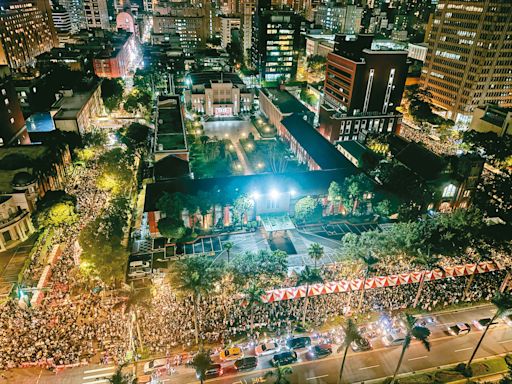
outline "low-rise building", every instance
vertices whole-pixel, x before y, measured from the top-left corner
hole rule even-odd
[[[157,163],[171,155],[187,162],[189,161],[189,152],[184,123],[182,107],[179,96],[159,96],[157,114],[154,145],[154,156]]]
[[[0,195],[0,253],[15,246],[19,243],[25,241],[35,231],[30,214],[27,210],[23,209],[18,205],[13,196],[9,195]]]
[[[124,33],[118,32],[118,39],[111,39],[111,44],[105,47],[102,51],[95,55],[93,62],[94,72],[98,77],[113,78],[125,77],[130,69],[130,65],[137,51],[137,43],[133,33],[124,31]]]
[[[370,157],[368,156],[374,157],[371,151],[364,145],[354,140],[349,141],[344,141],[337,143],[336,148],[353,164],[358,168],[363,168],[365,164],[365,158]]]
[[[428,44],[426,43],[408,43],[408,47],[407,49],[409,58],[420,61],[420,62],[424,63],[426,59],[428,50]]]
[[[88,90],[82,91],[64,90],[61,97],[52,105],[51,111],[56,128],[61,131],[78,133],[81,136],[90,130],[91,120],[99,116],[103,111],[103,103],[101,97],[101,82],[97,81],[93,81]]]
[[[189,74],[188,77],[189,88],[184,92],[187,108],[195,112],[209,116],[224,117],[238,116],[242,113],[250,113],[253,103],[253,94],[251,90],[247,88],[239,76],[233,73],[215,72],[200,72]]]
[[[311,111],[288,91],[283,88],[260,88],[259,98],[260,110],[268,119],[271,124],[277,127],[284,118],[292,115],[293,114],[299,115],[312,125],[314,122],[314,112]]]
[[[334,50],[334,41],[335,35],[329,34],[308,34],[305,36],[306,44],[306,56],[312,56],[317,55],[327,57],[327,54]]]
[[[470,125],[470,129],[480,132],[494,132],[499,136],[512,135],[512,108],[506,108],[493,105],[488,105],[482,106],[476,108],[473,113],[473,117]]]

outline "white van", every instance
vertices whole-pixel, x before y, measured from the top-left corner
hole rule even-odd
[[[146,268],[149,268],[150,266],[150,262],[148,261],[133,261],[132,263],[131,261],[129,265],[130,269]]]

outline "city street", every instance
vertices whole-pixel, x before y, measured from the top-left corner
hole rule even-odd
[[[405,356],[400,372],[417,371],[467,361],[482,332],[471,326],[471,332],[464,336],[451,336],[446,331],[447,327],[458,322],[463,322],[471,324],[473,320],[492,316],[495,310],[490,304],[476,307],[435,314],[436,324],[428,327],[432,331],[431,342],[431,351],[427,352],[418,342],[413,341]],[[401,351],[400,346],[386,347],[379,339],[371,340],[374,349],[366,352],[354,352],[349,349],[344,376],[346,383],[364,382],[392,375]],[[51,384],[58,376],[58,382],[64,384],[83,384],[106,383],[115,370],[113,366],[88,366],[68,369],[56,375],[46,370],[32,369],[16,369],[7,373],[8,380],[0,379],[0,383],[8,383],[15,382],[21,384]],[[332,384],[337,383],[342,354],[334,354],[321,360],[310,360],[306,350],[299,350],[299,362],[293,365],[292,383],[317,383]],[[481,358],[512,352],[512,327],[501,322],[498,327],[489,330],[483,345],[476,357]],[[232,363],[224,363],[224,376],[208,380],[209,383],[232,384],[250,384],[262,381],[263,375],[272,368],[269,362],[272,356],[260,357],[257,370],[237,374]],[[177,372],[167,377],[160,377],[163,383],[190,384],[198,382],[192,368],[178,367]],[[144,376],[143,368],[144,362],[138,362],[137,373],[139,377]],[[253,354],[252,350],[244,350],[246,356]],[[336,351],[337,345],[332,348]]]

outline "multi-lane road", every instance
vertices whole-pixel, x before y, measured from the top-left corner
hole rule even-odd
[[[468,359],[481,334],[472,324],[470,334],[462,336],[451,336],[446,332],[447,326],[460,322],[471,323],[476,319],[491,317],[494,312],[493,306],[482,306],[448,313],[436,314],[436,323],[428,327],[432,330],[430,352],[417,342],[413,342],[406,354],[401,369],[401,373],[422,370],[464,361]],[[349,351],[344,374],[345,382],[356,383],[366,382],[392,375],[400,355],[401,346],[385,347],[379,339],[374,339],[372,350],[364,352]],[[89,366],[67,370],[56,375],[45,371],[27,370],[17,370],[13,372],[15,376],[5,381],[0,378],[0,383],[14,382],[22,384],[44,384],[49,383],[76,384],[93,384],[108,383],[107,377],[113,374],[115,368],[102,366]],[[294,372],[290,377],[291,383],[318,384],[336,384],[342,355],[336,353],[322,360],[310,360],[306,351],[299,351],[299,361],[292,366]],[[224,364],[224,375],[207,381],[213,384],[245,384],[262,383],[265,372],[273,369],[269,363],[271,356],[259,358],[259,364],[255,370],[243,373],[236,372],[231,363]],[[477,358],[487,357],[512,352],[512,328],[503,322],[498,327],[491,329],[478,353]],[[180,368],[176,374],[160,378],[162,383],[177,384],[188,384],[197,383],[194,371],[189,368]],[[138,375],[143,375],[143,363],[138,363],[137,370]],[[249,356],[251,351],[246,351]]]

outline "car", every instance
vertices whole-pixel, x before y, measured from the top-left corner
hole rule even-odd
[[[280,366],[287,365],[297,362],[298,358],[296,352],[292,351],[285,351],[287,352],[282,352],[274,355],[271,360],[271,362],[272,366],[276,367]]]
[[[264,356],[268,355],[273,354],[280,351],[280,348],[278,344],[274,342],[270,342],[266,343],[263,343],[255,347],[255,352],[256,356]]]
[[[363,337],[359,338],[361,339],[354,340],[351,344],[351,349],[355,352],[367,351],[371,349],[372,347],[371,343],[370,342],[367,338]]]
[[[450,335],[457,336],[465,335],[469,333],[470,331],[470,325],[466,323],[457,323],[455,324],[447,327],[447,330]]]
[[[207,379],[221,376],[223,374],[223,370],[221,365],[219,364],[211,364],[205,371],[205,379]]]
[[[489,318],[484,318],[477,320],[473,320],[473,325],[479,330],[484,330],[491,321],[493,319]],[[499,324],[496,321],[492,323],[489,328],[493,328],[497,326]]]
[[[148,261],[134,261],[129,263],[129,268],[131,269],[150,268],[150,262]]]
[[[256,368],[258,364],[258,360],[257,357],[251,356],[247,357],[236,360],[234,364],[235,368],[239,371],[249,370],[252,369]]]
[[[402,345],[405,340],[406,335],[405,334],[401,329],[392,329],[392,330],[388,332],[384,335],[382,339],[383,343],[387,346],[393,346]]]
[[[324,357],[326,357],[332,354],[332,349],[330,345],[324,344],[320,344],[314,346],[310,348],[310,355],[316,359],[320,359]]]
[[[156,359],[145,363],[144,366],[144,374],[150,374],[158,369],[166,367],[167,363],[167,359]]]
[[[292,338],[287,340],[286,344],[288,348],[293,350],[298,349],[309,347],[311,344],[311,338],[306,336],[302,336],[304,337],[298,337]]]
[[[148,270],[138,269],[128,273],[128,277],[133,279],[138,278],[142,278],[148,276],[150,272]]]
[[[244,355],[242,349],[238,347],[231,347],[233,348],[226,349],[220,352],[220,353],[219,357],[221,361],[231,361],[239,359],[244,357]]]

